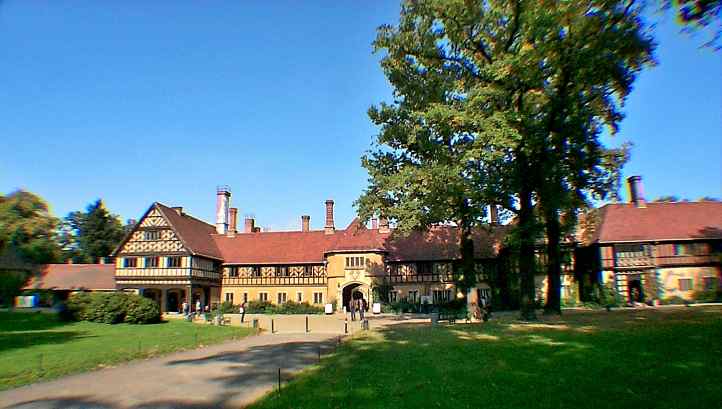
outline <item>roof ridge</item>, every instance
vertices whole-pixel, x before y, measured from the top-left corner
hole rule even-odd
[[[215,225],[207,222],[190,214],[185,212],[181,212],[180,216],[185,217],[204,224],[208,226],[209,227],[215,228]],[[159,202],[154,202],[157,204],[164,207],[169,210],[174,210],[172,206],[168,206],[164,204]]]

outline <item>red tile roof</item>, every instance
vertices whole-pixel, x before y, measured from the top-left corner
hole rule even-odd
[[[192,254],[197,255],[205,256],[217,259],[222,259],[221,253],[209,235],[216,234],[216,228],[212,225],[184,213],[180,214],[172,208],[164,205],[160,203],[156,203],[158,208],[166,218],[178,234],[185,246]]]
[[[405,236],[398,233],[381,233],[376,229],[367,229],[362,225],[352,223],[347,230],[338,230],[329,236],[322,231],[312,231],[241,233],[234,236],[212,235],[213,239],[227,264],[281,264],[304,263],[323,263],[325,254],[336,252],[370,251],[387,253],[390,260],[403,261],[446,260],[459,258],[458,229],[450,226],[436,227],[426,232],[414,232]],[[476,257],[481,258],[494,257],[509,229],[505,226],[499,226],[490,231],[480,229],[474,235]]]
[[[695,202],[647,203],[646,208],[638,208],[631,204],[608,204],[601,208],[601,221],[592,242],[604,243],[609,242],[654,241],[688,240],[709,238],[722,239],[722,202],[703,201]]]
[[[115,266],[112,264],[50,264],[43,267],[39,276],[33,278],[24,289],[44,289],[67,290],[111,290],[115,289],[115,278],[114,280]]]

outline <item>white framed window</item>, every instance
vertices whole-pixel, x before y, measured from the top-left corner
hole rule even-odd
[[[159,257],[145,257],[144,262],[145,269],[146,268],[157,268],[159,265]]]
[[[398,295],[397,291],[390,291],[389,294],[389,301],[393,303],[396,302],[397,302],[398,296]]]
[[[133,257],[127,257],[123,259],[123,267],[126,268],[132,268],[137,267],[137,258]]]
[[[181,265],[181,259],[183,259],[179,256],[171,256],[166,258],[166,267],[180,267]]]
[[[161,232],[158,230],[148,230],[144,232],[144,240],[149,241],[161,240]]]
[[[301,292],[297,292],[296,295],[296,301],[299,303],[303,302],[303,293]]]
[[[693,286],[693,280],[690,278],[681,278],[679,279],[678,280],[678,287],[680,291],[688,291],[692,290]]]
[[[249,293],[245,292],[243,294],[243,302],[248,302],[248,294]]]
[[[259,295],[259,301],[266,302],[268,301],[268,293],[266,292],[260,292]]]
[[[322,304],[323,302],[323,293],[321,292],[314,292],[314,304]]]
[[[358,256],[354,256],[352,257],[346,257],[345,262],[346,260],[346,268],[353,269],[359,269],[365,267],[365,258],[363,257]]]
[[[277,293],[277,303],[280,304],[286,303],[287,299],[287,293],[285,292],[281,292]]]
[[[418,297],[418,290],[412,290],[408,291],[408,301],[412,303],[418,302],[417,301]]]
[[[233,303],[234,294],[229,292],[230,293],[225,293],[225,301],[228,302]]]

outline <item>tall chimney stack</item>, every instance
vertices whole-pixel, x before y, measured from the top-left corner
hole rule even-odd
[[[627,180],[630,197],[630,201],[635,207],[642,208],[646,208],[646,202],[644,196],[642,181],[642,177],[638,175],[627,177]]]
[[[379,227],[378,232],[381,233],[389,233],[390,231],[388,218],[387,217],[382,215],[379,219]]]
[[[498,220],[498,210],[497,205],[490,205],[489,208],[489,214],[490,224],[493,225],[497,225],[499,221]]]
[[[228,233],[233,234],[237,233],[237,219],[238,209],[236,208],[230,208],[229,211],[229,220],[230,220]]]
[[[325,226],[324,230],[326,234],[332,234],[335,232],[334,217],[334,201],[329,199],[325,201],[326,209],[326,219]]]
[[[372,217],[374,218],[371,218],[371,229],[376,230],[374,229],[378,229],[378,219],[376,217]]]
[[[301,229],[303,232],[307,232],[310,231],[310,216],[308,215],[302,215],[301,218]]]
[[[216,218],[216,230],[218,234],[225,234],[228,232],[229,220],[229,212],[231,192],[229,186],[219,186],[217,189]]]
[[[244,223],[244,233],[251,233],[256,232],[255,225],[255,219],[252,217],[246,217]]]

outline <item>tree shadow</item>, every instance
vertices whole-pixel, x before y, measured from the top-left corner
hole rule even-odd
[[[51,314],[39,312],[22,312],[14,311],[12,312],[0,312],[0,332],[7,332],[40,331],[61,327],[69,324],[59,320],[55,314]]]
[[[22,332],[0,333],[0,352],[16,349],[20,349],[32,346],[51,344],[59,344],[69,342],[73,340],[81,338],[94,337],[83,331],[44,331],[40,332]]]

